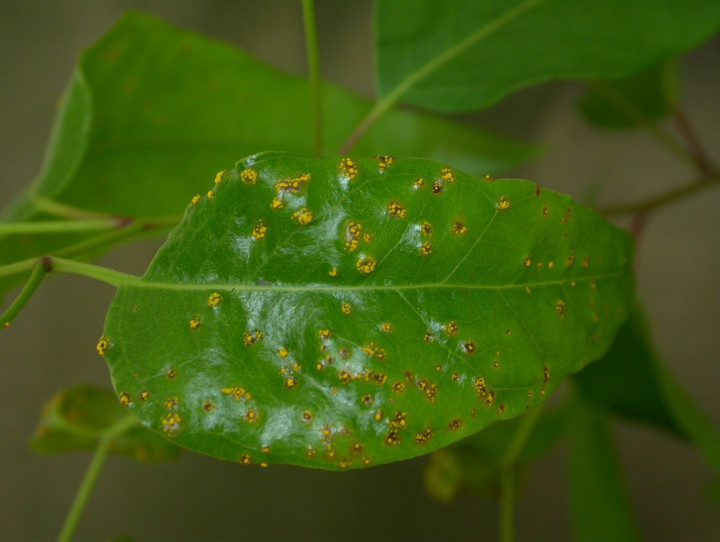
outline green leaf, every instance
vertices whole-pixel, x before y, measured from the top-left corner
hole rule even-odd
[[[172,214],[186,202],[187,194],[198,190],[215,176],[214,164],[232,162],[238,155],[273,149],[310,153],[312,141],[308,83],[305,78],[284,74],[227,45],[173,27],[145,15],[128,14],[95,45],[83,53],[60,116],[46,165],[34,188],[34,194],[92,210],[131,216],[153,216]],[[455,123],[421,114],[397,111],[380,124],[356,149],[362,154],[394,153],[417,154],[440,159],[454,159],[478,173],[489,173],[527,158],[535,148],[488,135]],[[332,152],[368,109],[368,102],[331,84],[323,87],[327,151]],[[89,126],[87,139],[77,136]]]
[[[42,168],[33,186],[0,220],[25,221],[48,218],[38,212],[37,199],[45,198],[87,210],[121,216],[154,217],[175,214],[192,194],[199,192],[216,173],[216,164],[233,163],[238,157],[272,148],[310,154],[313,147],[309,84],[305,78],[281,73],[235,48],[168,25],[146,15],[130,13],[122,18],[99,42],[83,52],[59,110]],[[356,151],[370,155],[396,153],[450,161],[476,174],[494,174],[536,155],[538,147],[492,135],[463,124],[415,112],[397,110],[390,113],[357,144]],[[371,107],[367,100],[327,83],[323,87],[326,152],[332,153]],[[93,235],[75,234],[0,237],[0,265],[45,255]],[[0,292],[21,281],[22,277],[0,278]]]
[[[377,79],[380,98],[390,97],[435,110],[453,112],[477,110],[490,105],[516,89],[555,78],[574,78],[589,79],[622,77],[696,46],[713,34],[720,24],[720,4],[715,0],[585,0],[487,0],[479,2],[428,0],[378,0],[376,12]]]
[[[631,420],[651,424],[680,436],[684,436],[684,431],[677,423],[664,393],[659,370],[659,363],[654,353],[644,317],[641,308],[636,304],[629,318],[620,329],[611,347],[603,357],[574,376],[574,380],[583,396],[610,411]]]
[[[604,409],[632,420],[655,425],[691,442],[715,470],[720,474],[720,434],[718,430],[662,365],[652,345],[652,340],[642,308],[636,303],[627,321],[620,329],[612,346],[605,356],[573,377],[582,395]]]
[[[603,413],[590,403],[578,400],[572,416],[569,431],[571,447],[569,455],[568,471],[569,494],[576,540],[579,542],[605,540],[610,540],[619,542],[640,540],[624,487],[622,474],[611,432]]]
[[[79,385],[74,388],[59,392],[45,405],[39,425],[30,442],[32,449],[40,453],[52,453],[81,450],[94,450],[104,433],[131,415],[118,401],[114,393],[84,385]],[[142,461],[165,461],[174,460],[180,451],[178,447],[138,424],[113,439],[108,451]]]
[[[443,449],[434,452],[425,468],[424,479],[426,489],[430,495],[438,500],[446,502],[452,500],[460,491],[465,490],[496,498],[500,491],[500,478],[503,474],[502,462],[512,440],[522,422],[522,417],[496,423],[480,432]],[[538,419],[518,455],[514,469],[521,470],[529,462],[545,454],[565,433],[569,410],[566,405],[552,411],[543,413]]]
[[[311,159],[271,151],[244,159],[224,174],[210,195],[196,199],[142,278],[123,278],[108,314],[99,352],[105,353],[117,392],[130,394],[130,408],[143,423],[191,449],[231,461],[288,463],[332,469],[377,465],[427,453],[480,430],[493,421],[512,418],[541,401],[564,377],[603,355],[628,311],[633,289],[631,268],[632,244],[629,235],[566,197],[518,180],[479,180],[435,161],[384,157]],[[142,391],[150,394],[148,401],[137,400]]]
[[[623,129],[632,128],[659,121],[669,115],[677,100],[677,59],[671,59],[626,78],[610,81],[594,81],[579,103],[579,109],[586,120],[597,127],[607,129]]]

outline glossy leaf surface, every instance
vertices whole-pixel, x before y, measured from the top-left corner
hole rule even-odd
[[[45,405],[39,425],[30,443],[32,449],[40,453],[52,453],[82,450],[94,450],[103,434],[119,422],[130,415],[126,409],[122,407],[114,393],[84,385],[79,385],[74,388],[59,392]],[[127,456],[140,461],[162,461],[175,460],[181,449],[141,425],[137,424],[114,438],[110,445],[109,452]]]
[[[109,312],[99,351],[106,355],[117,392],[129,394],[129,406],[144,423],[193,450],[244,463],[288,463],[332,469],[353,468],[399,460],[427,453],[480,430],[493,421],[511,418],[540,402],[565,377],[603,354],[627,313],[633,287],[630,237],[591,211],[525,180],[479,180],[435,161],[383,157],[310,159],[271,151],[242,160],[235,168],[219,175],[212,190],[196,198],[142,279],[123,280]]]
[[[402,101],[441,111],[470,111],[489,106],[513,90],[553,78],[615,78],[625,76],[696,46],[716,32],[720,23],[720,4],[715,0],[584,0],[485,0],[480,2],[429,0],[378,0],[376,14],[377,75],[379,94],[383,97],[399,92]]]

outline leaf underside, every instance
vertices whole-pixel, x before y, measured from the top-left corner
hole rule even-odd
[[[430,160],[381,157],[312,159],[270,151],[246,159],[219,175],[211,192],[195,199],[143,277],[120,286],[107,316],[105,334],[98,347],[108,361],[117,393],[142,422],[187,448],[240,463],[286,463],[330,469],[354,468],[390,462],[425,454],[478,431],[493,421],[511,418],[542,401],[561,380],[604,353],[627,314],[633,288],[630,237],[593,212],[560,195],[520,180],[482,180]]]

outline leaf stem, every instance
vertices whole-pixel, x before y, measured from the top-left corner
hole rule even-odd
[[[115,438],[123,433],[139,422],[131,415],[122,419],[106,430],[100,438],[97,447],[80,486],[58,537],[58,542],[69,542],[71,539],[102,467],[110,446]]]
[[[500,514],[500,542],[513,542],[514,536],[514,511],[516,482],[515,477],[515,464],[533,429],[543,409],[544,403],[541,403],[523,416],[500,462],[501,477],[500,484],[501,495]]]
[[[319,59],[313,0],[302,0],[307,59],[309,74],[314,141],[314,157],[321,157],[323,153],[321,90],[319,70]]]
[[[598,212],[606,216],[635,213],[641,213],[645,215],[661,207],[688,197],[700,191],[712,186],[717,186],[720,179],[720,174],[713,174],[715,175],[700,178],[689,184],[676,188],[670,190],[666,192],[648,199],[635,202],[599,208]]]
[[[0,328],[8,327],[12,321],[22,309],[35,291],[46,274],[49,270],[49,263],[46,258],[36,260],[33,270],[24,287],[14,301],[0,317]]]
[[[93,219],[56,220],[31,222],[18,222],[0,223],[0,235],[42,234],[106,230],[116,228],[122,224],[122,220],[114,218],[99,218]]]
[[[673,114],[673,121],[678,131],[685,141],[694,162],[699,170],[706,176],[712,176],[716,170],[714,168],[695,130],[681,105],[676,104]]]
[[[339,150],[338,154],[347,154],[357,142],[374,124],[389,109],[408,91],[417,83],[466,50],[480,41],[487,38],[534,7],[544,2],[546,0],[527,0],[496,19],[483,26],[464,40],[435,57],[417,70],[411,73],[403,80],[388,94],[379,100],[375,104],[354,130]]]
[[[53,256],[58,257],[69,258],[84,255],[94,250],[110,245],[123,239],[150,230],[173,226],[180,222],[180,217],[161,217],[154,219],[133,221],[117,229],[60,249],[53,252]],[[29,271],[35,266],[36,258],[29,259],[0,266],[0,277],[8,276]]]
[[[500,478],[500,542],[513,542],[514,538],[514,518],[515,488],[516,482],[515,477],[514,466],[503,472]]]
[[[101,281],[116,287],[120,285],[135,282],[140,279],[136,276],[101,266],[67,259],[49,256],[48,258],[53,271],[60,271],[84,276]]]
[[[37,210],[42,211],[48,214],[62,218],[71,219],[82,219],[103,218],[109,216],[104,214],[77,208],[49,199],[41,197],[33,197],[32,200]]]

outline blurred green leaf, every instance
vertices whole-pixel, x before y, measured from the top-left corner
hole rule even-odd
[[[669,59],[664,62],[626,78],[609,81],[595,81],[590,83],[590,87],[579,103],[579,109],[586,120],[597,127],[607,129],[627,129],[658,121],[669,115],[677,99],[677,59]]]
[[[268,152],[246,158],[224,173],[210,193],[196,199],[142,278],[125,278],[108,313],[101,352],[105,352],[116,390],[131,397],[129,407],[145,423],[183,446],[223,459],[254,463],[277,462],[332,469],[364,467],[422,455],[472,434],[494,421],[515,417],[541,401],[562,379],[603,354],[626,315],[634,286],[631,268],[632,242],[629,235],[567,197],[519,180],[480,180],[435,161],[391,157],[309,159],[285,153]],[[147,401],[137,400],[144,391],[151,395]]]
[[[603,358],[587,367],[573,377],[581,394],[604,409],[632,420],[657,426],[691,442],[715,470],[720,474],[720,434],[718,430],[662,365],[654,350],[651,337],[642,308],[636,303],[628,320],[620,329],[614,343]]]
[[[624,486],[623,478],[610,428],[603,412],[591,403],[582,400],[574,401],[573,414],[570,418],[568,431],[570,443],[568,474],[569,495],[576,541],[581,542],[610,541],[619,542],[640,540],[634,521]]]
[[[651,345],[650,338],[642,311],[636,304],[630,316],[620,329],[609,351],[599,360],[589,365],[573,377],[582,395],[616,414],[634,421],[651,424],[680,436],[685,436],[684,430],[677,422],[665,395],[658,370],[659,364]]]
[[[522,419],[518,418],[493,424],[478,433],[433,453],[424,470],[424,480],[426,489],[431,496],[441,501],[451,501],[462,489],[495,498],[499,496],[502,461]],[[522,473],[526,464],[543,455],[565,434],[569,405],[542,413],[533,427],[531,432],[520,452],[513,468]]]
[[[48,218],[38,212],[37,199],[45,198],[90,211],[136,217],[173,215],[216,174],[215,165],[233,163],[237,157],[269,149],[312,153],[312,128],[309,87],[305,78],[281,73],[231,46],[168,25],[144,14],[126,14],[99,42],[83,52],[61,104],[41,170],[29,192],[3,213],[1,221],[24,221]],[[390,113],[357,144],[357,152],[367,154],[400,154],[446,160],[476,174],[494,174],[536,155],[536,146],[488,134],[460,123],[415,112],[397,110]],[[323,85],[326,153],[332,153],[370,108],[370,102],[331,84]],[[37,257],[88,238],[93,234],[0,236],[0,265]],[[23,276],[0,278],[0,292],[23,280]]]
[[[455,112],[478,110],[490,105],[516,89],[555,78],[615,78],[625,76],[696,46],[716,32],[720,23],[720,3],[715,0],[584,0],[486,0],[479,2],[432,0],[378,0],[376,14],[377,81],[380,98],[398,94],[401,101],[440,111]]]
[[[52,453],[81,450],[94,450],[104,433],[123,419],[132,415],[120,404],[116,396],[111,391],[101,390],[85,385],[79,385],[72,389],[59,392],[45,405],[38,428],[30,443],[31,448],[39,453]],[[178,447],[138,424],[113,439],[109,449],[111,453],[127,456],[140,461],[165,461],[174,460],[180,451]]]

